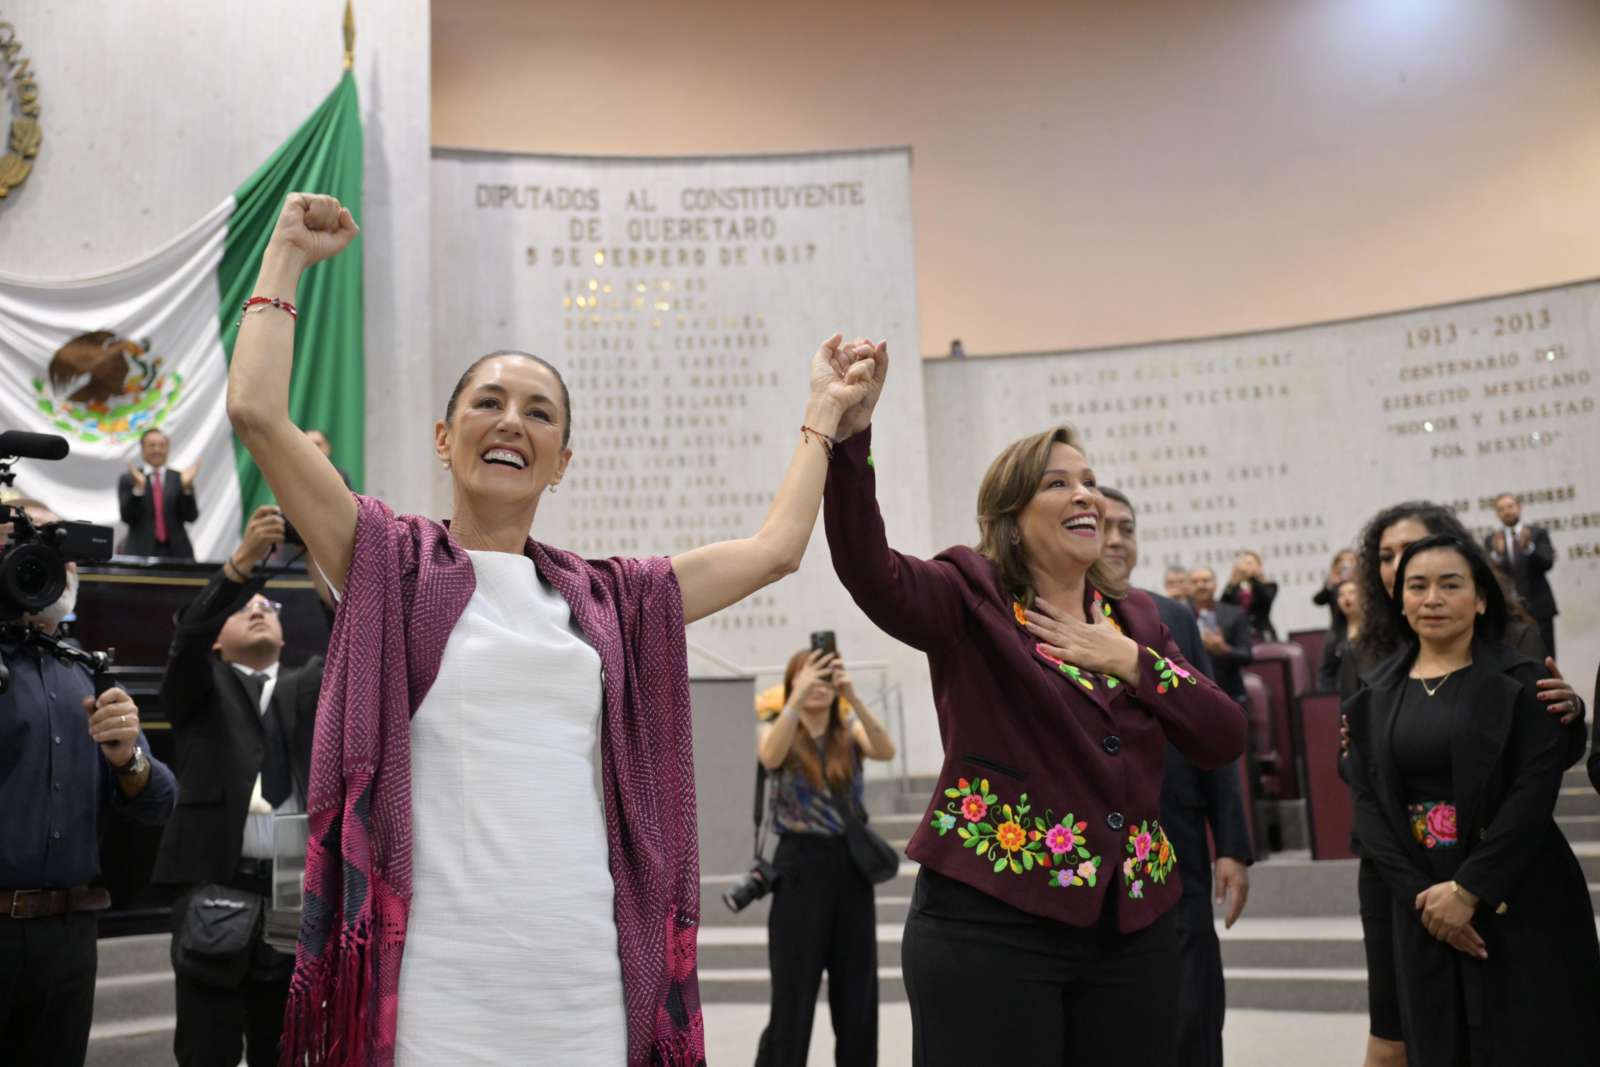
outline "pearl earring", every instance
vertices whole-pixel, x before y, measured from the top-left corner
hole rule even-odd
[[[557,493],[557,485],[552,485],[548,487],[548,492],[552,494]]]

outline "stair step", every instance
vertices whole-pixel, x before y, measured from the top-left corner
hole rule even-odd
[[[95,1027],[130,1025],[140,1020],[170,1015],[175,1012],[175,986],[169,963],[164,960],[160,970],[97,977],[94,1016]]]
[[[84,1067],[169,1067],[173,1062],[173,1033],[175,1021],[171,1016],[139,1021],[139,1028],[116,1036],[108,1036],[103,1031],[98,1037],[93,1029]]]
[[[1333,970],[1294,970],[1270,968],[1224,968],[1228,1009],[1304,1012],[1365,1012],[1367,1008],[1367,979],[1364,967]]]
[[[171,935],[166,933],[103,938],[98,941],[98,974],[102,979],[108,976],[164,970],[170,966],[170,953]]]
[[[1587,815],[1600,814],[1600,795],[1586,780],[1580,788],[1564,784],[1558,795],[1556,813],[1558,818],[1568,815]]]

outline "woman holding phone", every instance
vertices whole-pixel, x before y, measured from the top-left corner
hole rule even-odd
[[[828,972],[830,1012],[836,1039],[836,1062],[842,1067],[877,1063],[877,971],[874,887],[853,864],[845,837],[845,812],[863,811],[863,759],[890,760],[896,755],[893,740],[856,691],[836,649],[832,631],[813,633],[811,648],[794,653],[785,668],[783,709],[759,729],[757,757],[773,778],[772,819],[779,840],[772,864],[779,870],[767,927],[772,997],[769,1022],[759,1045],[758,1067],[804,1067],[808,1056],[815,1004],[823,971]]]

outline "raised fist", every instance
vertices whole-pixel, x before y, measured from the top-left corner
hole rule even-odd
[[[291,249],[302,258],[305,267],[337,255],[358,235],[359,229],[349,211],[334,197],[315,194],[291,193],[286,199],[270,240],[271,245],[284,249]]]

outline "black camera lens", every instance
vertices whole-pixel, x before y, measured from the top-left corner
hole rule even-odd
[[[767,895],[779,879],[777,869],[764,860],[758,859],[753,867],[733,888],[722,894],[722,900],[730,911],[738,912]]]
[[[56,551],[37,543],[28,543],[14,546],[0,556],[0,617],[15,617],[44,610],[61,597],[66,585],[65,563]]]

